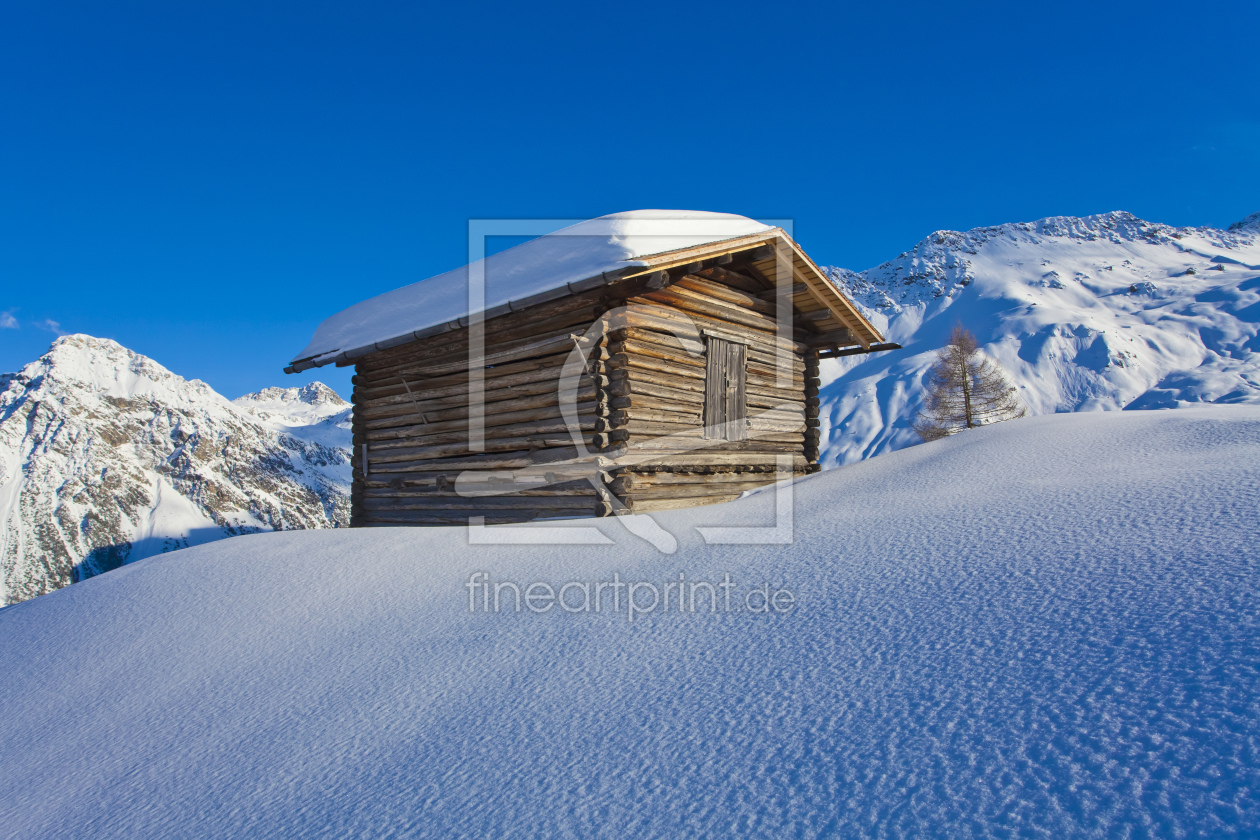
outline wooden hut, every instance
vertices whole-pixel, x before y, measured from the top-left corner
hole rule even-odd
[[[818,470],[819,440],[818,359],[892,348],[783,230],[733,215],[672,211],[639,211],[595,219],[529,242],[473,265],[365,301],[327,320],[286,371],[294,372],[329,363],[354,366],[352,526],[457,524],[478,516],[487,523],[634,513],[724,502],[784,476]]]

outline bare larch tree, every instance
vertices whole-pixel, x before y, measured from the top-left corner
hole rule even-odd
[[[949,343],[940,350],[937,361],[927,373],[924,380],[926,390],[923,404],[913,424],[914,430],[926,441],[936,440],[966,429],[1021,417],[1026,413],[1000,366],[980,352],[974,335],[958,323],[951,332]]]

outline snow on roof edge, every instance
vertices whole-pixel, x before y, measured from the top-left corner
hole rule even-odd
[[[285,373],[294,373],[327,365],[343,359],[348,361],[375,352],[466,327],[469,323],[469,316],[465,315],[456,319],[376,341],[372,343],[342,351],[334,350],[304,359],[296,359],[285,369]],[[483,310],[483,317],[488,319],[569,295],[584,292],[602,285],[613,283],[637,269],[647,267],[646,263],[641,260],[636,260],[628,266],[615,272],[606,272],[575,282],[570,282],[536,294],[514,300]]]
[[[644,258],[779,230],[743,216],[702,211],[644,210],[606,215],[578,223],[521,244],[484,259],[355,304],[323,321],[304,350],[284,370],[291,374],[467,326],[469,270],[485,279],[484,311],[488,318],[556,297],[615,281],[636,268],[647,267]]]

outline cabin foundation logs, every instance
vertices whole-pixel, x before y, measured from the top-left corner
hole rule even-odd
[[[673,269],[552,301],[485,321],[479,364],[483,397],[483,444],[475,451],[469,446],[470,385],[468,329],[452,331],[355,359],[351,526],[466,524],[472,516],[487,524],[658,511],[729,501],[779,479],[816,472],[819,449],[818,355],[799,316],[785,335],[779,335],[775,291],[750,267],[733,261],[722,267]],[[741,427],[727,439],[706,439],[705,398],[708,347],[713,337],[743,345],[744,369],[740,375]],[[561,380],[575,345],[581,347],[587,362],[562,393]],[[782,455],[791,463],[788,473],[777,473]]]

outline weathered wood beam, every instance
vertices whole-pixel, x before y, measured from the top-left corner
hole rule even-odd
[[[775,310],[775,305],[760,298],[759,296],[690,274],[675,282],[676,287],[702,294],[731,305],[744,307],[753,311],[773,317]]]
[[[757,293],[765,287],[754,278],[738,272],[725,268],[714,266],[696,273],[702,278],[716,281],[750,293]]]
[[[798,296],[809,294],[809,287],[802,283],[797,282],[791,284],[787,292],[789,296],[794,298]],[[778,295],[778,289],[773,287],[756,293],[758,297],[764,300],[775,300]]]
[[[366,440],[375,450],[384,451],[394,448],[456,444],[467,440],[467,430],[455,430],[443,433],[427,435],[420,434],[413,428],[408,428],[405,435],[388,438],[378,437],[380,433],[366,432]],[[532,434],[552,436],[564,433],[570,428],[557,411],[554,421],[541,421],[537,420],[486,427],[485,432],[486,439],[525,437]],[[582,432],[602,431],[603,420],[589,412],[578,415],[577,431]]]
[[[856,343],[852,331],[847,328],[843,328],[817,334],[808,338],[804,342],[808,347],[818,349],[835,346],[842,346]]]

